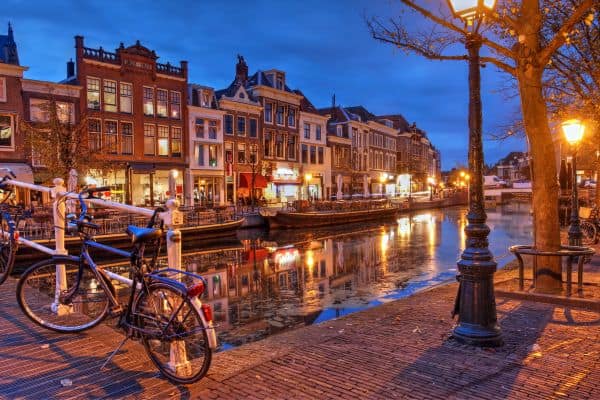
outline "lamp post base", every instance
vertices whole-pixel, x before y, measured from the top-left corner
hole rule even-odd
[[[503,345],[502,335],[500,329],[497,325],[490,327],[484,327],[480,325],[462,323],[453,330],[452,337],[461,343],[481,347],[499,347]]]

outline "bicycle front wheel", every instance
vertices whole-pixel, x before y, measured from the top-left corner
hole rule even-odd
[[[150,286],[147,292],[141,290],[133,307],[133,317],[140,330],[143,344],[150,358],[164,376],[173,382],[187,384],[195,382],[205,376],[209,368],[212,355],[205,327],[196,309],[185,295],[180,292],[176,287],[163,283],[155,283]]]
[[[89,266],[85,265],[80,268],[79,263],[66,258],[52,258],[33,265],[21,277],[17,286],[17,297],[18,303],[25,315],[34,322],[48,329],[64,333],[70,333],[79,332],[94,327],[105,317],[108,311],[110,302],[96,276]],[[64,276],[64,280],[59,278]]]
[[[596,234],[597,236],[597,230],[596,226],[592,223],[587,221],[583,221],[580,225],[580,229],[582,233],[582,244],[587,246],[588,245],[592,245],[597,243]]]
[[[14,265],[17,247],[17,242],[14,236],[15,228],[14,220],[6,213],[2,212],[0,215],[0,285],[4,282],[11,273]]]

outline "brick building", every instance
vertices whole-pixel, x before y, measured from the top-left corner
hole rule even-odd
[[[76,55],[76,70],[70,70],[66,82],[81,85],[84,91],[80,105],[81,115],[86,117],[88,122],[88,141],[90,146],[103,154],[115,166],[112,171],[90,171],[88,179],[93,180],[100,185],[111,185],[113,200],[122,201],[135,205],[154,206],[164,202],[168,196],[168,175],[170,170],[177,170],[177,197],[183,196],[183,176],[187,143],[187,62],[181,61],[179,67],[166,63],[158,63],[156,53],[138,43],[126,48],[122,43],[113,53],[103,49],[86,47],[82,36],[75,36]]]

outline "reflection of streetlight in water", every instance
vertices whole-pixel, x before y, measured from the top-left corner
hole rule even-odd
[[[411,232],[410,222],[410,218],[408,217],[402,217],[397,220],[397,233],[399,237],[404,238],[409,237]]]

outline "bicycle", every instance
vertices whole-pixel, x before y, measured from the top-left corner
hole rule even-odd
[[[598,232],[600,229],[600,221],[598,208],[594,207],[591,209],[582,207],[580,210],[580,216],[581,220],[580,225],[580,229],[582,233],[582,244],[587,246],[599,243],[598,242]]]
[[[163,235],[163,227],[154,228],[158,215],[163,209],[156,209],[146,228],[130,226],[126,230],[132,241],[132,251],[126,251],[95,242],[94,235],[98,228],[88,214],[83,194],[107,190],[103,187],[83,190],[78,196],[81,207],[80,217],[68,216],[68,230],[79,235],[81,239],[81,251],[79,256],[57,255],[31,266],[21,277],[17,286],[17,300],[25,315],[38,325],[54,331],[66,333],[80,332],[95,326],[109,314],[119,316],[117,326],[125,332],[125,338],[107,359],[102,368],[107,364],[128,339],[140,339],[149,357],[164,376],[174,383],[193,383],[205,376],[210,365],[213,350],[218,346],[210,305],[202,304],[199,298],[207,287],[204,278],[188,272],[169,268],[156,270],[157,260]],[[104,270],[98,267],[90,255],[89,248],[107,251],[129,259],[130,265],[131,290],[126,305],[120,303],[110,279]],[[148,264],[144,256],[146,245],[154,245],[154,253]]]
[[[0,201],[0,285],[4,282],[12,272],[14,265],[18,248],[18,243],[19,235],[17,227],[19,226],[20,221],[31,217],[33,213],[31,210],[26,210],[23,206],[17,205],[12,205],[7,202],[13,192],[12,186],[8,185],[6,182],[17,177],[9,168],[3,168],[9,172],[0,179],[0,189],[4,197]]]

